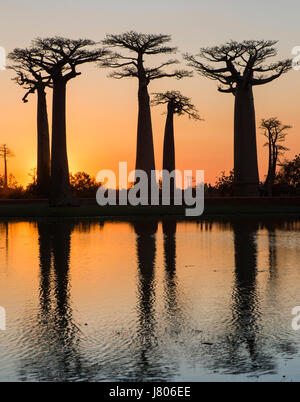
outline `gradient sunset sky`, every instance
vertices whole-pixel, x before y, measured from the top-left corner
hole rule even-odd
[[[33,38],[59,35],[72,38],[88,38],[100,42],[107,33],[120,33],[130,30],[146,33],[164,33],[172,35],[172,44],[179,47],[177,55],[184,65],[181,54],[185,52],[196,54],[200,47],[218,45],[230,39],[240,41],[246,39],[279,39],[277,60],[291,57],[292,47],[300,45],[300,0],[277,1],[273,0],[253,1],[227,0],[204,1],[194,0],[154,0],[150,1],[124,0],[111,1],[81,0],[23,1],[9,0],[1,3],[0,44],[9,53],[14,47],[28,47]],[[110,72],[90,65],[81,67],[82,75],[69,82],[67,100],[67,131],[70,172],[86,171],[94,176],[101,169],[117,170],[119,161],[128,161],[129,169],[134,169],[136,144],[137,108],[137,79],[116,80],[106,77]],[[194,73],[194,77],[181,80],[167,78],[150,83],[149,91],[179,90],[196,105],[205,121],[195,122],[183,117],[177,117],[175,123],[176,163],[178,169],[205,169],[205,181],[213,183],[224,169],[227,173],[233,166],[233,107],[234,97],[230,94],[222,94],[217,91],[217,83]],[[31,95],[27,104],[22,103],[23,89],[11,81],[13,71],[0,71],[0,143],[6,143],[17,156],[9,161],[9,172],[13,173],[19,182],[26,184],[31,180],[28,174],[36,165],[36,95]],[[285,157],[292,157],[300,152],[300,71],[291,71],[277,81],[254,89],[257,127],[261,118],[276,116],[283,122],[293,126],[287,138],[286,145],[290,150]],[[157,170],[162,168],[162,150],[165,116],[163,107],[155,107],[152,111],[156,164]],[[263,147],[264,137],[257,131],[260,174],[263,180],[267,167],[267,149]],[[156,55],[144,60],[151,65],[159,63],[162,59]],[[51,124],[51,92],[48,94],[49,118]],[[1,160],[0,173],[4,172]]]

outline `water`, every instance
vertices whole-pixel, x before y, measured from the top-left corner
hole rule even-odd
[[[154,221],[119,222],[59,221],[50,221],[0,223],[0,306],[5,307],[7,316],[7,331],[0,331],[0,381],[72,381],[76,380],[105,381],[151,381],[155,380],[224,381],[300,381],[300,332],[292,329],[292,308],[300,304],[300,223],[295,221],[280,222],[247,220],[228,222],[198,222]]]

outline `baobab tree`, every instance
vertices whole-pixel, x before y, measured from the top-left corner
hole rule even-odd
[[[93,40],[83,39],[74,40],[61,37],[54,37],[44,39],[38,38],[33,41],[32,53],[34,53],[33,60],[36,66],[41,68],[50,76],[53,89],[52,131],[51,164],[51,187],[50,204],[54,206],[74,205],[69,178],[69,171],[66,138],[66,88],[69,81],[82,73],[76,70],[77,66],[87,63],[99,61],[108,54],[108,51],[102,48],[93,49],[96,44]]]
[[[167,104],[167,115],[166,119],[164,136],[163,155],[163,171],[171,172],[175,171],[175,151],[174,128],[174,115],[178,115],[180,116],[185,115],[191,118],[196,120],[200,120],[200,117],[196,108],[191,102],[190,98],[184,96],[178,91],[168,91],[163,93],[154,93],[154,97],[151,103],[155,106],[163,104]],[[173,196],[174,185],[170,188]],[[173,178],[171,178],[171,179],[173,183]],[[164,182],[164,176],[163,179]]]
[[[49,75],[45,73],[43,69],[35,64],[34,59],[37,55],[29,49],[14,49],[14,51],[9,54],[8,58],[14,62],[9,68],[15,71],[17,75],[13,79],[26,90],[26,92],[22,99],[24,103],[28,102],[28,96],[31,94],[37,93],[37,184],[37,194],[40,196],[48,196],[50,187],[50,149],[49,130],[46,95],[46,88],[51,86],[51,80]],[[41,54],[39,58],[43,58]]]
[[[14,153],[8,148],[6,144],[3,144],[0,148],[0,157],[3,158],[4,164],[4,177],[3,186],[4,190],[7,190],[8,188],[8,178],[7,163],[7,159],[13,157],[14,157]]]
[[[262,119],[260,126],[262,133],[267,139],[267,141],[264,146],[268,147],[269,155],[268,173],[265,181],[265,185],[267,189],[269,197],[272,195],[272,187],[273,187],[276,175],[276,171],[279,155],[283,154],[283,152],[289,150],[280,143],[284,142],[288,132],[286,131],[293,127],[289,125],[282,124],[277,117],[272,117],[268,119]]]
[[[226,93],[232,93],[235,97],[234,130],[234,187],[236,195],[258,195],[258,188],[259,180],[257,156],[256,133],[255,113],[253,93],[253,87],[266,84],[278,78],[291,69],[291,60],[286,60],[265,64],[264,62],[277,54],[276,48],[274,47],[277,41],[265,40],[248,40],[243,42],[229,41],[225,45],[206,48],[202,48],[198,56],[189,55],[185,55],[188,65],[194,67],[201,75],[220,82],[219,91]],[[220,67],[216,66],[220,63]],[[206,62],[214,64],[207,64]]]
[[[148,91],[148,87],[151,81],[167,77],[174,77],[178,79],[191,75],[189,71],[179,69],[169,72],[165,71],[165,67],[177,64],[178,60],[174,59],[170,59],[155,67],[146,67],[144,63],[145,56],[170,54],[175,53],[177,49],[168,45],[171,39],[171,35],[157,34],[144,34],[131,31],[117,35],[107,35],[103,44],[113,48],[119,48],[127,50],[129,53],[123,54],[116,52],[104,61],[101,66],[116,69],[110,76],[119,79],[127,77],[134,77],[138,79],[138,117],[137,138],[136,161],[136,169],[144,170],[150,178],[151,170],[155,170],[155,163],[152,127],[150,105],[150,99]]]

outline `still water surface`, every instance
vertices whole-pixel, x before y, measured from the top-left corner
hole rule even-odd
[[[127,222],[51,221],[0,223],[0,306],[5,307],[7,315],[7,331],[0,331],[0,381],[72,381],[76,380],[105,381],[131,381],[172,380],[207,381],[249,380],[300,381],[300,332],[292,329],[292,308],[300,304],[300,222],[293,221],[273,222],[238,221],[230,222],[205,222],[147,221]]]

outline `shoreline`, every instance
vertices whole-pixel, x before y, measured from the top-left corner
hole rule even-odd
[[[185,206],[101,206],[97,205],[94,199],[80,199],[80,206],[72,207],[48,207],[48,200],[0,200],[0,220],[3,218],[65,218],[88,218],[107,219],[138,218],[175,217],[180,219],[193,220],[200,220],[204,218],[235,217],[258,217],[262,218],[271,217],[283,217],[300,218],[300,197],[278,197],[270,198],[266,197],[256,198],[226,197],[216,197],[212,198],[205,198],[205,203],[204,212],[201,216],[191,217],[185,217]]]

